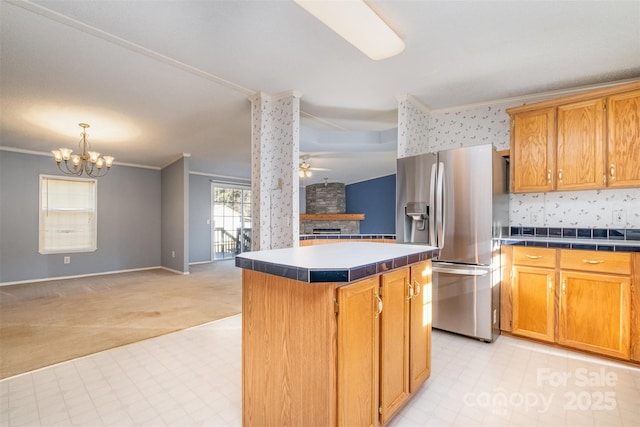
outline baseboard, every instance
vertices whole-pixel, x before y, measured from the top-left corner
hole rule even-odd
[[[141,271],[157,269],[163,269],[180,274],[189,274],[159,266],[153,266],[142,268],[130,269],[111,271],[94,273],[77,275],[67,276],[61,276],[27,280],[8,282],[0,282],[0,286],[4,286],[28,283],[42,282],[56,280],[62,280],[95,276],[113,274]]]
[[[186,272],[181,271],[173,269],[166,267],[162,266],[158,268],[160,268],[167,271],[172,272],[177,274],[186,275],[190,274],[188,271]]]

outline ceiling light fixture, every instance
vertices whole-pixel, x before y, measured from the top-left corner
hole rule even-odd
[[[302,178],[307,178],[312,176],[311,168],[310,164],[303,160],[303,161],[299,166],[299,177]]]
[[[86,130],[91,125],[84,123],[79,123],[79,126],[84,129],[80,135],[82,138],[78,144],[83,154],[72,154],[73,149],[63,148],[51,151],[59,168],[64,174],[80,176],[83,172],[92,177],[100,177],[106,175],[109,171],[115,158],[111,156],[106,156],[100,157],[100,152],[88,151],[90,146],[87,140]],[[64,161],[64,167],[62,166]]]
[[[294,0],[297,4],[322,22],[370,58],[374,60],[382,60],[396,55],[402,52],[405,47],[403,40],[362,0],[343,0],[339,1],[315,0]]]

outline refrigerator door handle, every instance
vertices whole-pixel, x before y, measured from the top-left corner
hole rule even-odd
[[[483,276],[488,274],[490,272],[487,270],[475,269],[471,269],[448,267],[440,267],[435,265],[432,267],[432,271],[435,272],[453,274],[459,275],[478,276]]]
[[[438,245],[435,233],[435,223],[438,212],[436,208],[436,198],[435,194],[436,182],[436,177],[437,163],[434,163],[431,168],[430,189],[430,210],[428,218],[429,230],[428,229],[429,237],[429,244],[434,247]]]
[[[444,162],[439,162],[438,166],[437,189],[437,214],[436,218],[437,238],[438,242],[437,246],[441,249],[444,248],[445,220],[445,210],[444,203],[445,205],[444,192]]]

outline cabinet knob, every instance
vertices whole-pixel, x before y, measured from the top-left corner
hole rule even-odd
[[[525,255],[526,258],[531,259],[542,259],[543,257],[543,256],[527,255]]]
[[[553,287],[553,284],[551,279],[549,277],[548,282],[548,288],[550,291]]]
[[[616,165],[612,164],[610,166],[610,176],[612,180],[615,180],[615,166]]]
[[[548,169],[547,174],[547,180],[549,184],[551,181],[551,169]]]
[[[600,264],[606,262],[603,260],[591,260],[583,259],[582,262],[588,264]]]
[[[562,169],[559,169],[558,174],[558,178],[560,182],[561,184],[563,180],[563,173]]]

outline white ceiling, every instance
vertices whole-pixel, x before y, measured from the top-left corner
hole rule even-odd
[[[1,146],[44,152],[60,146],[74,147],[80,133],[79,122],[91,123],[89,134],[96,150],[116,156],[116,162],[162,167],[184,153],[190,153],[191,171],[243,177],[250,176],[250,103],[247,97],[259,90],[272,95],[293,90],[301,92],[302,125],[316,133],[326,130],[332,138],[301,139],[301,152],[310,155],[311,166],[330,169],[316,173],[308,183],[321,182],[324,177],[347,184],[395,172],[395,144],[364,143],[356,131],[381,131],[396,128],[397,96],[407,93],[434,110],[632,78],[640,77],[640,1],[367,1],[407,43],[404,53],[384,61],[372,61],[289,0],[257,1],[148,0],[24,1],[0,0]]]

